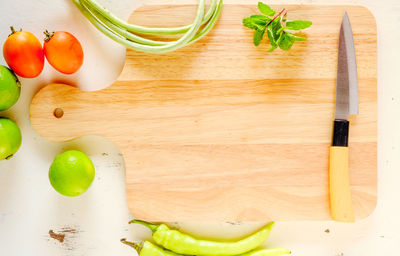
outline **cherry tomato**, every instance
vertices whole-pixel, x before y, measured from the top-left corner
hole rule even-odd
[[[57,70],[62,73],[67,74],[71,74],[76,72],[82,65],[84,56],[82,48],[80,42],[70,33],[63,31],[59,31],[51,33],[45,31],[46,36],[44,44],[44,53],[49,63]]]
[[[20,31],[16,32],[13,27],[11,27],[12,33],[5,42],[3,46],[3,55],[5,60],[10,68],[18,75],[25,78],[33,78],[38,76],[42,72],[44,65],[44,54],[42,46],[40,42],[32,33],[25,31]]]

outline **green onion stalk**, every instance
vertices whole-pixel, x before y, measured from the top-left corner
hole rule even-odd
[[[122,20],[103,7],[94,0],[72,0],[81,12],[97,29],[110,38],[126,47],[137,51],[156,54],[167,53],[188,45],[198,40],[208,33],[214,26],[218,20],[222,9],[223,0],[210,0],[210,8],[205,13],[205,0],[199,0],[198,8],[193,23],[185,26],[170,28],[154,28],[130,24]],[[143,35],[154,35],[158,36],[173,35],[181,35],[180,38],[174,41],[166,41],[154,40],[143,37]]]

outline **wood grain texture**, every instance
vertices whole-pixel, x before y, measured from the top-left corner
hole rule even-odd
[[[349,172],[349,152],[348,147],[340,146],[332,146],[330,149],[330,156],[329,177],[330,199],[331,215],[333,220],[344,222],[354,222],[355,220],[353,208],[352,204],[352,200],[350,187]]]
[[[257,48],[252,45],[252,32],[241,25],[242,18],[256,12],[256,6],[240,5],[225,5],[219,23],[209,35],[192,45],[172,53],[161,55],[149,55],[128,50],[124,69],[114,84],[102,91],[86,92],[66,85],[52,84],[41,89],[31,103],[31,121],[34,128],[44,137],[52,141],[64,141],[91,134],[108,138],[120,147],[125,159],[128,205],[135,217],[151,221],[196,220],[266,221],[271,220],[330,220],[328,182],[329,149],[333,125],[338,37],[341,20],[345,10],[349,13],[354,33],[359,77],[360,115],[351,118],[350,139],[350,176],[354,210],[357,219],[366,218],[375,208],[377,193],[377,168],[376,25],[372,15],[366,8],[355,6],[286,6],[290,19],[308,19],[315,22],[307,32],[309,41],[296,43],[291,51],[266,52],[268,46],[264,43]],[[130,19],[131,23],[159,26],[166,24],[182,25],[192,22],[195,5],[147,5],[137,10]],[[52,114],[56,107],[64,109],[64,116],[58,119]]]

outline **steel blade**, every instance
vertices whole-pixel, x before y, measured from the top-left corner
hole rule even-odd
[[[335,119],[343,119],[347,120],[350,114],[358,114],[358,87],[357,72],[356,59],[353,36],[350,21],[346,12],[342,21],[339,38],[338,61],[337,75],[336,94]]]

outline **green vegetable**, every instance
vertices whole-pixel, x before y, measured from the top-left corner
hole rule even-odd
[[[21,132],[19,128],[16,123],[9,119],[5,118],[0,118],[0,161],[6,159],[10,159],[18,150],[21,144],[22,140]]]
[[[128,245],[132,247],[138,252],[139,256],[184,256],[170,251],[162,248],[148,241],[146,241],[140,245],[132,242],[126,241],[126,239],[121,239],[121,242]],[[278,248],[274,249],[260,249],[251,251],[244,254],[236,255],[239,256],[277,256],[286,254],[290,254],[291,252],[290,250],[281,248]]]
[[[259,11],[265,15],[252,15],[249,17],[243,19],[243,25],[248,28],[255,30],[253,41],[254,45],[258,46],[262,40],[266,31],[267,36],[269,40],[271,46],[268,51],[270,52],[274,51],[278,47],[283,50],[290,50],[292,47],[295,41],[306,41],[306,38],[295,35],[287,30],[292,30],[296,31],[306,29],[312,25],[312,21],[301,20],[289,21],[286,19],[287,11],[284,7],[278,14],[272,8],[265,4],[259,1],[258,6]]]
[[[186,26],[174,28],[151,28],[129,24],[118,18],[100,5],[94,0],[72,0],[79,9],[94,26],[107,36],[128,48],[138,51],[158,54],[172,51],[188,45],[198,40],[208,33],[218,21],[222,8],[222,0],[211,0],[209,10],[204,15],[205,5],[205,0],[199,0],[199,4],[194,22]],[[184,34],[180,38],[174,41],[163,41],[148,39],[141,35],[175,35],[177,34]]]
[[[137,223],[145,226],[151,229],[153,233],[153,238],[156,243],[173,252],[186,255],[218,256],[229,256],[242,254],[253,250],[259,246],[266,240],[269,235],[274,222],[270,222],[264,227],[255,233],[241,240],[233,242],[219,242],[204,240],[199,240],[187,234],[182,233],[176,230],[172,230],[164,224],[158,225],[138,220],[134,220],[129,223]]]
[[[181,256],[181,255],[168,250],[166,250],[148,241],[146,241],[140,245],[132,242],[126,241],[126,239],[121,239],[121,242],[128,245],[132,247],[138,252],[139,256]]]
[[[17,78],[11,70],[4,66],[0,66],[0,111],[3,111],[8,109],[14,105],[16,103],[20,96],[20,84]]]

